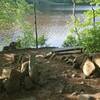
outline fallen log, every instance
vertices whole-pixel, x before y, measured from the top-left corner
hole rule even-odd
[[[50,52],[46,54],[45,58],[51,58],[51,59],[55,57],[56,56],[70,55],[78,54],[82,54],[83,52],[83,48],[56,48],[58,49],[54,49]]]
[[[82,69],[83,73],[84,73],[85,77],[89,77],[92,73],[93,75],[93,71],[94,72],[96,68],[93,62],[92,62],[87,56],[83,62],[82,67],[81,65]]]
[[[66,48],[61,48],[53,49],[52,52],[54,53],[61,52],[65,52],[78,50],[82,53],[83,52],[83,48],[81,47],[70,47]]]
[[[69,51],[67,52],[57,52],[54,54],[59,55],[67,55],[78,54],[82,54],[82,52],[80,51]]]

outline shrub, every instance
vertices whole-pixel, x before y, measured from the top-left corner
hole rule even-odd
[[[93,28],[85,30],[84,31],[80,33],[80,45],[84,47],[85,49],[86,47],[86,51],[87,53],[100,51],[100,27],[95,27],[97,28]]]
[[[77,40],[73,35],[69,34],[71,35],[68,35],[63,44],[63,47],[73,47],[79,45],[77,44]]]

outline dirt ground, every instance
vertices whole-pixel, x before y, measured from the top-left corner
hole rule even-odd
[[[40,55],[42,55],[44,56],[45,54],[51,50],[52,49],[44,49],[34,50],[31,49],[27,50],[21,50],[19,51],[23,53],[27,52],[32,55],[39,55],[36,59],[36,63],[38,67],[38,74],[37,81],[33,83],[34,85],[34,87],[32,89],[28,90],[22,89],[19,91],[14,93],[8,94],[7,95],[6,91],[0,94],[0,100],[78,100],[78,96],[81,94],[94,94],[100,92],[100,78],[95,78],[83,79],[83,74],[81,69],[74,69],[72,66],[68,65],[64,62],[58,59],[46,59]],[[18,52],[17,50],[16,52]]]

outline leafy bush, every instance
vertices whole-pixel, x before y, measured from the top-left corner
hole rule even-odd
[[[27,23],[24,23],[23,28],[22,26],[22,31],[24,34],[24,36],[23,37],[19,37],[19,39],[17,41],[17,48],[30,48],[35,47],[36,43],[36,40],[34,35],[33,34],[33,30],[31,25]],[[42,46],[46,44],[45,43],[46,40],[44,35],[42,35],[38,37],[38,46]]]
[[[96,20],[96,17],[100,17],[100,9],[98,9],[92,10],[94,9],[92,5],[91,7],[91,10],[88,11],[83,14],[85,14],[85,18],[83,22],[79,21],[81,20],[76,20],[79,18],[74,18],[74,27],[69,31],[72,33],[76,33],[76,34],[78,38],[72,36],[68,37],[67,38],[64,42],[64,46],[71,46],[69,45],[73,46],[77,46],[75,45],[82,46],[84,49],[85,47],[86,53],[96,52],[99,51],[100,53],[100,22]],[[90,4],[100,4],[100,0],[94,0],[90,2],[92,3]],[[77,30],[77,34],[74,29],[76,28]],[[82,0],[78,0],[76,1],[80,1]]]
[[[38,45],[40,46],[44,46],[47,39],[46,39],[44,35],[42,35],[38,37]]]
[[[70,34],[71,35],[68,35],[63,44],[64,47],[73,47],[78,45],[77,42],[76,38],[74,37],[76,36],[74,36]]]
[[[93,28],[85,30],[80,34],[80,45],[84,47],[85,49],[86,47],[86,52],[88,53],[93,52],[100,51],[100,27],[95,27],[97,28]]]
[[[91,53],[95,52],[100,51],[100,27],[96,27],[94,28],[83,30],[80,34],[80,39],[78,38],[73,37],[75,36],[69,35],[64,42],[63,46],[65,47],[68,46],[74,47],[75,46],[80,46],[84,48],[86,53]]]
[[[34,34],[28,33],[27,32],[27,36],[17,40],[17,46],[15,47],[20,48],[32,48],[36,46],[36,43],[35,36],[32,35]],[[38,46],[40,47],[45,45],[45,43],[46,39],[45,39],[44,35],[42,35],[38,37]]]

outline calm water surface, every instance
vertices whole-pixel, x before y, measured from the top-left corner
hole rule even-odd
[[[37,17],[37,27],[38,31],[37,29],[39,35],[44,34],[45,34],[45,36],[47,39],[46,44],[50,46],[52,46],[61,47],[63,43],[64,39],[65,41],[66,36],[70,29],[71,28],[73,27],[73,23],[71,19],[72,14],[70,13],[48,13],[50,14],[46,13],[40,13],[42,14],[38,14]],[[28,19],[30,23],[34,23],[33,16],[30,16]],[[83,14],[79,13],[76,15],[81,18],[82,21],[83,19]]]

